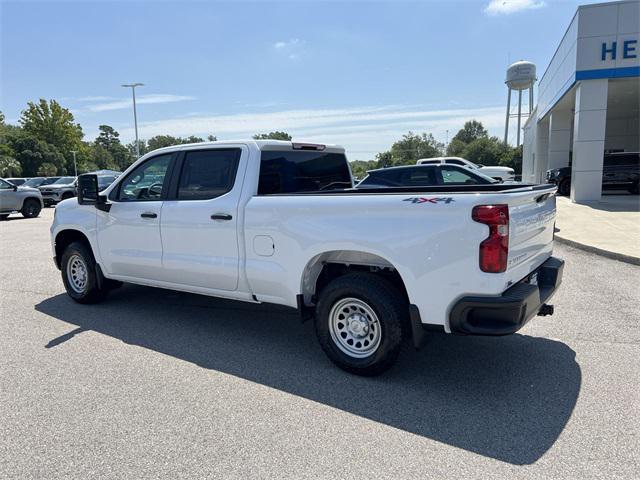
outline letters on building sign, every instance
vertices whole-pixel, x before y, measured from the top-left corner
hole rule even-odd
[[[601,61],[612,60],[616,60],[617,56],[618,48],[618,41],[614,41],[609,44],[605,42],[602,43],[601,48]],[[624,40],[622,43],[622,58],[625,59],[637,58],[637,47],[638,39],[632,39],[630,40]]]

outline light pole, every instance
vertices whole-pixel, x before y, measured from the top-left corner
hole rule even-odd
[[[77,151],[73,150],[70,150],[73,156],[74,166],[74,174],[77,178],[77,170],[76,157]]]
[[[142,83],[134,83],[132,84],[123,84],[122,87],[128,88],[132,88],[133,105],[134,121],[135,135],[136,149],[136,155],[138,159],[140,156],[139,146],[138,133],[137,118],[136,105],[135,88],[141,86],[145,85]]]

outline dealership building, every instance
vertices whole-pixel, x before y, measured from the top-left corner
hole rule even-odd
[[[632,0],[582,6],[578,8],[551,61],[539,81],[537,104],[524,127],[522,180],[532,182],[544,182],[546,170],[572,165],[571,200],[577,202],[600,200],[602,191],[603,155],[610,152],[639,152],[640,146],[640,0]]]

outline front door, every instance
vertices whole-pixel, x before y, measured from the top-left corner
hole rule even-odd
[[[237,290],[239,276],[238,217],[238,206],[248,154],[246,147],[240,145],[235,148],[186,150],[177,161],[175,169],[177,180],[172,181],[172,190],[162,208],[161,231],[163,246],[163,264],[165,280],[186,286],[229,291]]]
[[[103,267],[107,273],[115,276],[154,280],[160,280],[162,271],[162,246],[160,234],[160,225],[163,202],[168,182],[168,170],[174,156],[173,154],[162,154],[146,160],[123,178],[109,194],[110,208],[109,212],[98,210],[97,220],[98,243]]]

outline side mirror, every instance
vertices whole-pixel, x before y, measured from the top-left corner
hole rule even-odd
[[[78,177],[77,193],[78,203],[81,205],[96,205],[98,202],[98,179],[96,174],[83,174]]]
[[[19,191],[18,190],[18,186],[16,185],[12,185],[12,190],[15,192]]]

